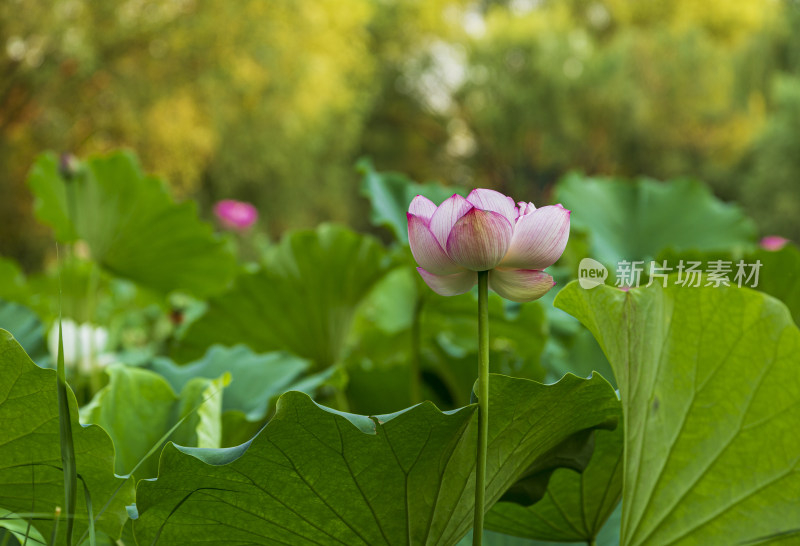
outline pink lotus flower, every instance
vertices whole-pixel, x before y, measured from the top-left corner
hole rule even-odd
[[[565,249],[569,234],[569,212],[560,205],[548,206],[536,209],[532,203],[519,202],[516,207],[513,199],[496,191],[487,189],[475,189],[465,198],[456,194],[446,200],[438,207],[424,196],[418,195],[411,202],[407,216],[411,251],[418,264],[418,271],[428,286],[435,292],[446,297],[466,293],[477,283],[477,271],[489,271],[489,287],[503,297],[516,302],[526,302],[540,298],[554,286],[553,278],[542,270],[556,262]]]
[[[761,239],[760,244],[761,248],[770,251],[777,251],[782,249],[786,244],[790,242],[788,239],[778,236],[767,236]]]
[[[249,203],[233,200],[222,200],[217,203],[214,208],[214,212],[217,217],[225,228],[242,231],[247,229],[255,223],[258,217],[258,213],[255,207]]]

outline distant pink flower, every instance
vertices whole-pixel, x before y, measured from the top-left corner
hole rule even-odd
[[[547,293],[555,284],[551,276],[541,270],[555,263],[564,251],[569,236],[570,212],[559,205],[537,208],[531,203],[519,202],[516,206],[512,198],[490,189],[475,189],[465,198],[456,194],[438,206],[420,194],[412,200],[407,214],[410,246],[413,255],[419,266],[418,271],[428,286],[436,293],[446,296],[458,295],[468,291],[477,283],[477,271],[489,271],[489,287],[503,297],[513,301],[524,302],[535,300]]]
[[[217,217],[225,228],[240,231],[245,230],[254,224],[258,217],[258,213],[255,207],[249,203],[233,200],[222,200],[217,203],[214,208],[214,212]]]
[[[761,248],[770,251],[777,251],[783,248],[786,244],[790,242],[788,239],[778,236],[771,235],[773,236],[767,236],[761,239],[760,244]]]

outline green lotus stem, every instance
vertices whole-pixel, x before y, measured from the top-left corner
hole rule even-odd
[[[478,435],[475,492],[475,506],[473,532],[473,546],[480,546],[482,542],[483,528],[485,509],[485,485],[488,439],[489,376],[489,345],[488,294],[488,271],[480,271],[478,275],[478,319],[479,341],[478,364],[478,390],[477,394],[479,407],[478,416]]]
[[[424,304],[422,298],[419,298],[415,304],[412,324],[411,329],[411,336],[412,352],[411,361],[410,390],[411,404],[417,404],[422,401],[421,382],[421,357],[420,350],[421,336],[420,332],[421,328],[421,317],[422,309]]]
[[[59,271],[58,285],[59,291],[58,343],[56,387],[57,391],[60,447],[64,480],[66,518],[66,546],[71,546],[77,495],[77,469],[71,424],[71,420],[64,357],[63,336],[61,320],[62,295],[61,272]],[[57,519],[54,526],[52,539],[56,540],[58,521],[61,509],[57,507],[56,512]],[[58,247],[56,243],[56,257],[58,261]]]
[[[61,508],[58,506],[56,506],[54,516],[54,523],[49,543],[48,542],[49,546],[56,546],[56,540],[58,536],[58,531],[61,514]]]

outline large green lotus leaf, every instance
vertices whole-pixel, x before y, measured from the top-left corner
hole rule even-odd
[[[16,546],[25,542],[27,537],[27,544],[44,545],[49,544],[34,526],[29,527],[29,523],[30,517],[25,517],[0,508],[0,543],[4,546]]]
[[[543,378],[544,372],[539,363],[548,334],[547,322],[542,307],[537,303],[520,305],[510,304],[494,293],[489,294],[490,351],[492,372],[538,380]],[[453,357],[459,358],[478,351],[477,298],[474,294],[468,293],[460,296],[444,297],[433,294],[426,298],[421,317],[422,332],[435,332],[434,338],[438,345]]]
[[[546,543],[487,530],[484,530],[483,543],[489,546],[564,546],[564,543]],[[469,531],[457,544],[457,546],[473,546],[473,532]],[[585,543],[581,546],[586,546]]]
[[[800,418],[800,334],[785,306],[769,296],[744,288],[691,288],[655,285],[626,293],[604,285],[586,292],[573,282],[562,291],[555,303],[578,318],[593,332],[609,359],[618,381],[625,415],[625,438],[622,539],[624,545],[698,544],[702,545],[756,543],[763,537],[797,529],[800,518],[800,436],[796,433]]]
[[[573,212],[571,219],[572,227],[588,232],[591,252],[590,256],[612,267],[620,261],[651,260],[663,249],[670,248],[677,250],[694,249],[706,250],[746,247],[754,241],[756,233],[754,223],[745,216],[738,207],[718,201],[704,184],[691,180],[677,180],[666,182],[642,179],[631,182],[610,179],[588,178],[572,174],[559,183],[556,190],[557,200]]]
[[[508,535],[486,530],[484,530],[483,543],[492,546],[543,546],[543,544],[529,539]],[[457,543],[457,546],[473,546],[473,532],[471,531]],[[556,546],[563,546],[561,544]],[[551,546],[549,543],[547,546]]]
[[[397,240],[408,244],[407,214],[409,205],[416,195],[423,195],[438,204],[455,193],[464,194],[461,190],[447,187],[437,183],[417,184],[401,173],[376,171],[369,160],[361,160],[358,165],[358,169],[363,174],[361,193],[371,201],[371,220],[375,225],[387,227],[393,234]]]
[[[557,263],[548,268],[548,272],[553,276],[557,284],[537,302],[544,311],[549,332],[541,358],[542,367],[546,370],[545,382],[554,382],[567,373],[572,373],[581,377],[585,377],[596,371],[616,386],[612,370],[602,350],[592,335],[578,320],[561,310],[554,307],[553,302],[561,288],[576,277],[580,261],[591,254],[586,233],[572,231],[566,249]]]
[[[67,183],[59,174],[56,156],[46,153],[38,158],[29,176],[29,184],[36,198],[35,211],[40,220],[52,226],[59,241],[69,241],[77,237],[86,241],[95,260],[111,272],[161,292],[179,290],[203,297],[221,291],[231,279],[235,271],[235,259],[222,240],[213,235],[211,226],[198,220],[195,204],[191,201],[176,204],[167,192],[161,180],[144,175],[134,155],[127,152],[117,152],[107,156],[91,158],[84,163],[77,176]]]
[[[486,516],[487,528],[507,534],[539,540],[566,542],[593,542],[620,501],[622,492],[623,426],[611,431],[599,430],[595,432],[594,448],[590,462],[581,474],[565,467],[555,470],[548,484],[545,496],[538,502],[529,506],[513,502],[498,502]]]
[[[351,352],[346,361],[348,378],[347,393],[351,409],[360,413],[374,414],[397,411],[415,403],[412,397],[412,368],[409,363],[413,353],[413,336],[407,331],[394,335],[389,335],[375,331],[365,331],[358,339],[357,351]],[[449,354],[431,340],[423,340],[420,353],[420,399],[433,401],[439,407],[446,409],[457,408],[469,403],[472,384],[477,373],[477,353],[471,353],[455,356]]]
[[[325,224],[314,230],[294,232],[285,236],[278,245],[271,248],[260,270],[242,273],[229,291],[209,301],[207,313],[190,326],[173,355],[176,360],[183,362],[200,358],[213,343],[230,346],[243,343],[257,353],[283,349],[310,360],[319,368],[326,368],[339,360],[348,335],[355,310],[374,284],[391,269],[391,261],[384,248],[374,238],[358,234],[344,227]]]
[[[346,386],[347,376],[342,367],[334,366],[312,375],[304,375],[310,367],[310,362],[284,351],[256,354],[247,347],[241,345],[229,348],[213,345],[201,360],[185,365],[178,365],[164,357],[155,358],[150,367],[165,378],[176,392],[180,392],[190,381],[199,377],[211,379],[230,373],[231,382],[224,390],[222,402],[222,416],[223,430],[221,447],[238,445],[250,439],[264,425],[264,420],[273,408],[278,396],[286,391],[295,390],[314,396],[330,387],[340,390]]]
[[[0,329],[0,445],[0,507],[18,514],[37,513],[54,513],[57,506],[64,507],[64,482],[61,459],[56,384],[56,370],[37,367],[8,332]],[[78,421],[78,407],[72,391],[68,390],[77,469],[80,490],[84,482],[88,488],[96,515],[117,489],[122,487],[97,521],[97,529],[117,538],[128,516],[125,507],[134,501],[134,488],[132,482],[114,476],[114,447],[107,433],[97,426],[82,427]],[[78,497],[74,536],[79,537],[87,528],[87,512],[82,492]],[[45,518],[34,518],[31,523],[45,538],[52,535],[52,521]],[[61,522],[57,544],[66,544],[64,533],[66,526]]]
[[[208,447],[220,447],[221,437],[221,416],[222,382],[203,378],[195,378],[185,383],[177,396],[168,382],[157,373],[144,369],[122,365],[112,365],[107,370],[109,381],[81,411],[81,421],[102,426],[111,436],[116,450],[115,467],[117,474],[128,475],[166,433],[183,418],[187,416],[170,438],[185,445]],[[157,473],[158,456],[156,452],[144,461],[136,472],[136,478],[154,477]]]
[[[418,272],[409,264],[394,269],[376,283],[370,293],[366,296],[355,317],[354,336],[360,336],[363,330],[377,330],[382,333],[389,334],[394,334],[411,328],[420,304],[421,295],[417,283]]]
[[[598,372],[616,387],[616,379],[605,355],[597,342],[590,332],[573,318],[575,328],[571,328],[567,331],[552,329],[551,334],[542,356],[542,362],[547,372],[545,382],[551,382],[555,381],[566,373],[572,373],[581,377],[589,376],[593,372]],[[564,315],[572,319],[569,315]]]
[[[446,386],[454,405],[463,405],[469,402],[466,396],[477,373],[477,298],[471,293],[453,297],[444,297],[428,292],[421,314],[420,321],[423,343],[421,350],[424,369],[436,374],[441,382]],[[490,368],[492,372],[541,381],[545,374],[540,362],[541,356],[548,334],[547,324],[541,306],[536,303],[522,305],[510,304],[494,293],[489,293]]]
[[[251,414],[239,409],[229,409],[222,414],[222,447],[228,447],[237,446],[250,440],[266,423],[275,408],[275,404],[280,394],[291,390],[305,393],[314,397],[324,397],[331,394],[344,391],[349,378],[342,366],[332,366],[320,372],[300,377],[288,384],[284,384],[279,388],[259,382],[255,383],[268,395],[261,399],[263,393],[259,393],[259,399],[264,400],[263,406],[253,407]],[[224,401],[230,398],[227,392],[231,389],[226,389]],[[241,403],[235,406],[245,405],[245,400],[238,398]],[[235,372],[232,386],[236,385]]]
[[[60,316],[72,318],[80,323],[89,322],[89,307],[95,310],[93,323],[103,322],[100,313],[108,305],[107,300],[111,298],[108,288],[108,280],[106,275],[99,274],[94,285],[95,300],[100,305],[93,305],[87,296],[91,276],[97,265],[90,261],[72,256],[68,258],[63,258],[51,267],[25,277],[13,261],[0,259],[0,298],[23,305],[31,310],[46,324],[52,324]]]
[[[0,256],[0,298],[15,302],[24,302],[27,298],[29,290],[27,288],[24,275],[18,264],[10,259]]]
[[[43,325],[38,317],[33,311],[22,305],[0,299],[0,328],[9,331],[22,346],[26,353],[36,360],[40,360],[48,355],[45,345]]]
[[[135,532],[139,543],[188,544],[200,540],[255,544],[455,544],[470,529],[473,512],[473,479],[477,433],[476,405],[442,413],[429,401],[391,415],[372,417],[344,415],[317,405],[304,394],[289,392],[280,398],[275,416],[250,443],[227,450],[205,450],[168,446],[163,453],[157,481],[139,483]],[[585,381],[572,375],[549,387],[529,380],[492,375],[487,476],[487,501],[491,506],[507,489],[543,460],[551,460],[562,444],[592,428],[613,424],[620,409],[613,389],[599,375]]]
[[[678,252],[668,249],[660,253],[656,260],[657,264],[662,265],[666,260],[666,266],[675,270],[682,260],[687,268],[690,261],[698,261],[702,263],[701,270],[707,269],[710,261],[726,261],[731,271],[728,277],[732,285],[737,285],[736,276],[739,262],[743,262],[745,274],[749,276],[752,266],[759,263],[757,284],[755,278],[742,277],[742,285],[771,295],[781,300],[789,309],[796,323],[800,325],[800,254],[800,250],[795,244],[789,244],[778,251],[770,251],[761,248],[746,252],[710,252],[690,251]]]
[[[93,272],[98,266],[91,261],[72,258],[63,260],[55,267],[30,275],[26,281],[30,296],[23,303],[35,311],[46,324],[53,324],[59,316],[70,318],[79,323],[91,322],[97,324],[105,323],[99,313],[110,303],[111,297],[109,291],[107,275],[94,271],[98,275],[94,282],[90,280]],[[93,283],[95,305],[88,296],[89,285]],[[90,320],[90,313],[95,315]]]
[[[225,390],[222,403],[223,411],[241,410],[250,420],[258,420],[265,416],[270,400],[288,390],[310,366],[309,362],[284,351],[257,354],[244,345],[230,347],[212,346],[201,360],[180,366],[166,358],[156,358],[152,364],[152,369],[165,378],[177,393],[195,377],[216,378],[226,373],[231,374],[231,383]]]
[[[484,544],[491,546],[585,546],[588,544],[595,546],[620,546],[620,539],[619,530],[621,515],[621,502],[608,519],[602,529],[593,543],[589,543],[584,540],[577,542],[551,541],[537,540],[525,538],[487,530],[484,531]],[[458,544],[458,546],[472,546],[472,532],[470,531]]]
[[[351,410],[361,413],[375,414],[398,411],[421,400],[431,400],[439,407],[446,409],[457,408],[469,403],[471,388],[477,373],[477,356],[474,352],[458,358],[448,354],[428,339],[423,339],[420,354],[419,399],[413,399],[416,386],[412,388],[412,368],[410,361],[414,354],[412,334],[409,330],[391,335],[374,329],[363,331],[346,360],[348,378],[347,393]]]
[[[551,541],[535,540],[501,533],[493,531],[484,530],[484,544],[492,546],[587,546],[587,544],[594,546],[620,546],[619,530],[621,514],[621,502],[608,519],[602,529],[593,543],[582,540],[578,542]],[[471,546],[472,542],[472,532],[469,532],[458,544],[458,546]]]
[[[759,283],[755,288],[779,299],[788,307],[797,325],[800,325],[800,250],[795,244],[790,244],[778,251],[769,251],[761,249],[746,255],[744,259],[746,264],[753,264],[760,260]]]
[[[368,357],[359,357],[348,364],[347,372],[348,376],[347,395],[349,409],[356,412],[373,414],[400,410],[413,404],[412,396],[411,377],[412,369],[407,362],[402,361],[408,354],[407,343],[389,339],[390,345],[380,345],[388,353],[392,353],[391,347],[397,347],[398,351],[391,356],[397,356],[397,360],[392,366],[374,366]],[[421,395],[427,400],[435,400],[438,406],[447,407],[427,388],[427,382],[421,383]],[[369,344],[385,342],[385,339],[369,340]]]
[[[417,273],[410,267],[403,266],[395,269],[378,282],[367,296],[357,312],[344,360],[348,376],[347,394],[350,410],[357,413],[376,414],[398,411],[420,401],[412,399],[412,360],[414,356],[414,321],[418,319],[420,297],[415,277]],[[420,394],[440,407],[447,407],[422,382]],[[421,335],[415,338],[422,341]]]
[[[63,242],[75,241],[78,237],[71,217],[76,215],[76,204],[73,200],[73,194],[68,194],[68,187],[59,173],[58,158],[51,152],[45,152],[38,156],[28,176],[28,184],[35,198],[34,205],[34,212],[37,218],[52,228],[57,240]],[[81,169],[81,178],[87,177],[86,169]]]
[[[411,404],[411,363],[414,356],[416,343],[424,382],[421,390],[424,398],[433,400],[442,407],[458,407],[469,403],[469,394],[477,372],[477,298],[471,294],[447,298],[434,294],[425,286],[421,294],[417,282],[419,275],[413,268],[402,267],[394,270],[376,285],[358,312],[346,359],[350,379],[348,394],[356,410],[363,413],[379,413],[398,410]],[[547,325],[542,308],[538,304],[510,305],[494,293],[489,295],[491,372],[537,380],[543,379],[545,373],[539,363],[547,335]]]

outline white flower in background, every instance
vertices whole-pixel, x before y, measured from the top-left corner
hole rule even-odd
[[[113,355],[105,353],[108,340],[108,332],[105,328],[88,324],[78,324],[70,319],[62,319],[62,328],[64,356],[65,367],[77,367],[79,372],[88,374],[95,368],[100,368],[104,367],[113,361]],[[55,322],[48,335],[48,347],[54,363],[57,363],[58,347],[58,322]]]

